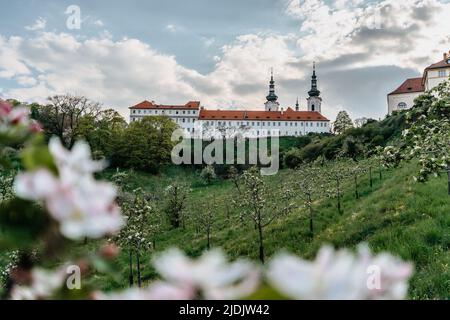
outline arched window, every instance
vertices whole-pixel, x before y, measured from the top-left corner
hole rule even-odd
[[[407,104],[404,102],[400,102],[398,105],[398,109],[406,109],[407,108]]]

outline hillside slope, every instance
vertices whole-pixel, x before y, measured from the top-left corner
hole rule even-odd
[[[450,231],[450,198],[447,194],[445,177],[434,179],[425,184],[415,183],[412,178],[417,168],[415,164],[408,164],[400,168],[384,172],[382,180],[375,176],[373,188],[368,185],[368,176],[361,180],[361,199],[355,200],[351,183],[345,186],[343,202],[344,214],[337,214],[335,200],[325,199],[315,203],[316,219],[316,235],[312,241],[308,235],[308,222],[305,218],[305,211],[300,202],[294,213],[268,227],[265,232],[265,244],[268,257],[283,248],[306,258],[313,258],[319,247],[326,243],[339,247],[353,248],[361,242],[367,242],[374,251],[388,251],[414,263],[416,267],[416,272],[411,284],[409,296],[414,299],[450,298]],[[228,181],[221,181],[209,186],[204,186],[196,174],[180,168],[171,168],[166,174],[155,176],[132,172],[131,188],[141,187],[153,194],[158,194],[174,179],[183,181],[191,186],[192,191],[189,197],[186,214],[187,218],[206,201],[211,201],[213,196],[218,205],[217,216],[212,235],[212,246],[222,248],[232,259],[242,255],[256,260],[258,256],[257,235],[252,224],[240,222],[238,213],[232,204],[233,199],[238,201],[233,184]],[[206,247],[206,235],[198,232],[188,219],[185,228],[163,232],[156,240],[156,252],[171,247],[179,247],[192,256],[198,256]],[[289,170],[282,170],[278,175],[266,179],[270,188],[276,188],[293,173]],[[152,252],[144,257],[143,268],[144,280],[150,280],[155,276],[150,264]],[[121,266],[125,279],[128,272],[128,255],[122,252]],[[108,287],[126,286],[126,283],[109,283]]]

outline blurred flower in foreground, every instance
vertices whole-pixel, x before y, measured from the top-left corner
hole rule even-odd
[[[17,107],[13,108],[8,102],[0,100],[0,131],[7,131],[14,127],[27,127],[28,131],[33,132],[38,132],[42,130],[39,124],[33,120],[29,119],[29,109],[25,107]]]
[[[50,142],[49,148],[57,167],[60,176],[56,176],[47,169],[41,169],[31,172],[22,173],[17,176],[15,182],[15,193],[22,198],[37,201],[43,201],[52,217],[59,222],[61,234],[70,239],[76,240],[84,237],[99,238],[105,235],[117,232],[123,225],[123,220],[119,208],[115,202],[116,190],[112,184],[104,182],[97,182],[91,174],[102,169],[102,164],[92,161],[89,146],[83,142],[77,142],[72,151],[64,150],[58,138],[53,138]]]
[[[253,263],[243,260],[239,260],[235,262],[229,263],[223,253],[219,250],[209,251],[205,253],[197,260],[192,260],[177,249],[173,249],[168,251],[155,260],[154,264],[157,271],[167,283],[177,287],[184,288],[192,291],[206,299],[235,299],[247,297],[255,291],[259,284],[260,273],[258,269]]]
[[[26,285],[15,285],[12,289],[10,295],[11,300],[42,300],[51,298],[58,289],[61,289],[67,276],[65,270],[65,268],[61,268],[55,271],[49,271],[42,269],[36,268],[31,271],[31,280],[30,284]]]
[[[160,282],[156,282],[147,288],[143,289],[133,288],[120,292],[107,294],[100,292],[95,292],[92,297],[93,299],[98,300],[188,300],[193,298],[193,292],[179,288]]]
[[[288,254],[280,254],[272,260],[267,273],[268,280],[275,288],[288,297],[295,299],[309,299],[332,300],[342,299],[350,300],[387,299],[404,299],[407,293],[408,281],[412,274],[413,266],[385,253],[373,257],[366,245],[360,245],[356,254],[343,250],[336,251],[330,247],[323,247],[314,261],[310,262]]]
[[[104,169],[106,164],[102,161],[92,161],[90,148],[88,144],[80,141],[76,142],[72,149],[70,151],[64,148],[58,138],[52,138],[49,142],[49,149],[62,176],[66,178],[72,177],[77,178],[81,176],[89,176]]]
[[[187,299],[196,299],[200,298],[210,300],[224,299],[224,300],[244,298],[250,296],[258,287],[260,283],[260,273],[258,267],[252,263],[242,260],[229,263],[223,253],[218,250],[206,252],[203,256],[196,260],[192,260],[179,250],[173,249],[164,253],[155,259],[154,266],[163,279],[154,283],[146,289],[132,289],[119,293],[109,295],[100,293],[95,293],[94,298],[99,299],[149,300],[170,299],[184,300]]]

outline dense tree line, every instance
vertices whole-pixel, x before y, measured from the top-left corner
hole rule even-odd
[[[45,135],[48,139],[54,136],[58,136],[66,147],[71,148],[76,141],[82,139],[88,142],[96,158],[105,158],[112,167],[131,168],[156,173],[164,165],[170,162],[170,155],[173,145],[170,138],[176,125],[166,117],[148,117],[141,121],[128,124],[122,116],[114,110],[101,108],[101,105],[84,97],[63,95],[50,97],[46,105],[30,104],[31,116],[43,125]]]
[[[312,162],[317,159],[328,160],[333,160],[344,157],[356,160],[366,158],[374,154],[376,149],[380,146],[384,147],[388,142],[401,137],[401,133],[406,126],[406,115],[405,112],[392,115],[381,121],[369,120],[363,126],[356,128],[350,127],[343,131],[338,135],[312,135],[305,137],[297,138],[302,141],[310,141],[306,144],[289,148],[280,149],[284,166],[290,168],[295,168],[304,163]]]

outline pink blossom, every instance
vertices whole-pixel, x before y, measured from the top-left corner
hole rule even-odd
[[[31,120],[29,128],[32,133],[39,133],[43,131],[43,128],[41,124],[35,120]]]
[[[27,108],[23,107],[17,107],[12,109],[12,110],[7,117],[10,124],[15,125],[28,125],[29,123],[29,111]]]
[[[0,124],[4,127],[0,129],[6,130],[4,129],[8,130],[13,127],[20,126],[25,126],[23,127],[29,126],[28,130],[35,133],[38,128],[37,122],[30,120],[29,115],[29,109],[26,107],[16,107],[14,108],[7,102],[0,100]]]
[[[50,271],[38,268],[33,269],[31,272],[31,285],[15,285],[12,289],[9,297],[13,300],[39,300],[51,298],[55,293],[59,289],[61,289],[67,276],[65,267],[59,269],[54,271]]]
[[[11,105],[7,102],[2,100],[0,100],[0,120],[4,119],[5,118],[9,115],[12,110],[12,109]]]

